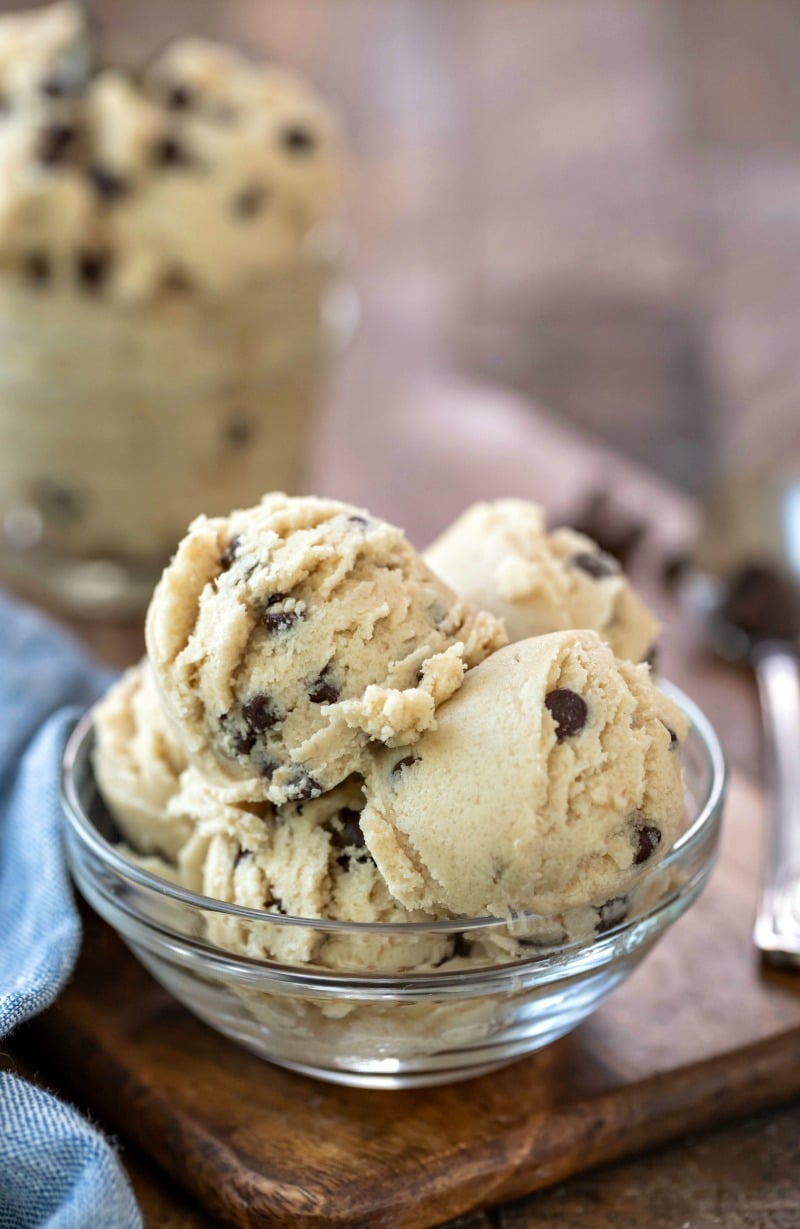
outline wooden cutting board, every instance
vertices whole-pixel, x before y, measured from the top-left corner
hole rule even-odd
[[[86,938],[75,978],[54,1008],[28,1026],[28,1041],[106,1122],[149,1154],[219,1217],[236,1226],[388,1226],[416,1229],[544,1187],[578,1171],[800,1093],[800,976],[760,971],[750,938],[764,818],[763,797],[741,777],[733,781],[719,865],[703,898],[666,936],[626,984],[573,1035],[497,1073],[452,1086],[402,1092],[376,1092],[326,1085],[266,1064],[228,1042],[189,1015],[148,976],[106,925],[86,911]]]

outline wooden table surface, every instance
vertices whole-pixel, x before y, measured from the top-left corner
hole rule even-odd
[[[138,0],[97,4],[112,50],[133,59],[160,39],[193,29],[230,38],[296,66],[338,102],[353,140],[352,215],[358,241],[353,270],[364,312],[361,332],[337,375],[314,451],[313,487],[364,503],[402,524],[421,545],[473,498],[510,493],[542,499],[557,519],[577,517],[592,490],[612,490],[618,521],[645,520],[649,529],[630,566],[668,623],[664,671],[700,699],[718,726],[733,764],[751,775],[759,772],[757,710],[750,678],[709,659],[658,576],[662,559],[691,540],[697,495],[716,466],[800,456],[800,8],[791,0],[672,0],[338,0],[335,6],[312,0]],[[800,1222],[800,1106],[756,1117],[651,1155],[584,1176],[524,1202],[461,1221],[463,1229],[609,1229],[621,1222],[634,1229],[794,1229]],[[149,1227],[174,1229],[211,1223],[144,1160],[124,1153]],[[79,628],[108,661],[129,662],[142,646],[139,628]],[[605,439],[616,455],[594,449],[593,437]]]

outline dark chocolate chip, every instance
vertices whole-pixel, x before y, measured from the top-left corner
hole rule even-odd
[[[268,694],[258,693],[245,702],[242,706],[242,715],[249,729],[257,733],[262,733],[272,728],[281,721],[281,715],[273,700]]]
[[[236,416],[227,422],[223,429],[223,438],[225,443],[232,448],[243,449],[251,442],[255,434],[255,426],[251,420],[243,416]]]
[[[650,646],[647,652],[641,661],[650,667],[651,671],[655,672],[658,668],[659,658],[659,650],[658,645],[655,644]]]
[[[256,734],[252,732],[244,734],[240,734],[235,737],[234,743],[235,751],[241,755],[248,755],[252,750],[256,743],[257,739]]]
[[[85,250],[78,253],[76,257],[76,274],[80,283],[86,290],[94,292],[99,290],[107,278],[110,268],[111,262],[109,253],[101,250]]]
[[[675,730],[664,722],[662,722],[666,729],[670,737],[669,750],[671,751],[679,749],[680,744],[677,733]]]
[[[78,130],[72,125],[61,124],[51,126],[42,132],[37,156],[37,160],[44,165],[52,167],[64,164],[74,151],[78,138]]]
[[[265,760],[260,767],[260,773],[261,777],[269,781],[271,781],[279,766],[279,763],[269,760]]]
[[[70,92],[65,82],[61,81],[56,77],[45,79],[39,86],[40,92],[45,96],[54,99],[61,98]]]
[[[317,142],[315,135],[305,126],[298,124],[293,124],[285,127],[281,135],[281,140],[284,148],[294,154],[309,154],[315,149]]]
[[[263,623],[269,633],[278,633],[287,631],[292,628],[297,621],[302,617],[296,610],[284,611],[275,611],[265,610],[262,617]]]
[[[470,941],[463,932],[459,932],[453,937],[452,946],[451,958],[462,957],[468,957],[471,952],[472,945]]]
[[[311,683],[309,690],[309,698],[313,704],[329,704],[336,703],[340,697],[340,690],[333,682],[327,668]]]
[[[65,523],[77,523],[85,512],[85,501],[79,493],[70,487],[54,481],[46,481],[37,486],[33,500],[47,520]]]
[[[100,200],[107,203],[112,203],[124,197],[128,191],[128,186],[125,180],[120,176],[99,165],[95,165],[89,169],[88,175],[95,193]]]
[[[582,507],[572,519],[573,527],[595,541],[601,549],[618,560],[624,565],[641,541],[646,531],[645,523],[637,519],[631,518],[629,514],[615,506],[612,499],[606,491],[596,491],[589,496]]]
[[[238,549],[240,545],[240,536],[234,535],[220,554],[220,566],[222,570],[227,570],[231,567],[237,556]]]
[[[589,552],[582,552],[572,556],[570,563],[575,567],[583,571],[594,579],[602,579],[616,575],[619,571],[619,567],[616,561],[609,555],[601,551],[593,553]]]
[[[167,107],[173,110],[186,110],[190,109],[194,101],[192,93],[186,85],[182,84],[175,84],[167,90],[165,101]]]
[[[745,565],[731,578],[721,609],[722,622],[740,629],[752,640],[777,639],[794,639],[800,626],[800,589],[792,579],[775,567],[759,563]]]
[[[624,896],[611,899],[597,909],[598,920],[595,926],[595,933],[599,935],[605,933],[623,921],[627,915],[627,901]]]
[[[169,168],[187,167],[191,164],[191,160],[181,143],[174,137],[169,134],[160,138],[153,147],[152,156],[153,162],[158,166]]]
[[[394,764],[391,770],[391,775],[398,775],[402,772],[404,768],[409,767],[419,762],[421,757],[413,754],[411,754],[402,758]]]
[[[270,196],[266,188],[258,185],[251,185],[234,197],[231,203],[231,209],[235,216],[243,220],[252,219],[262,212]]]
[[[302,801],[319,797],[323,791],[322,787],[306,770],[298,769],[293,773],[293,778],[287,789],[287,796],[290,801]]]
[[[337,818],[339,822],[339,827],[334,826],[331,830],[331,842],[336,849],[343,850],[350,848],[362,848],[365,844],[364,836],[360,826],[360,813],[351,808],[342,808],[338,813]]]
[[[354,524],[364,527],[368,526],[368,519],[360,515],[352,515],[347,517],[348,522]]]
[[[269,596],[266,603],[267,607],[271,607],[283,601],[285,601],[288,595],[286,593],[276,592]]]
[[[23,259],[23,269],[25,277],[33,284],[41,286],[49,281],[52,273],[52,263],[47,253],[34,251],[27,254]]]
[[[632,841],[634,852],[633,865],[640,865],[647,861],[655,852],[661,842],[662,836],[661,829],[651,823],[637,822],[634,826],[632,834]]]
[[[588,716],[588,708],[586,702],[580,695],[568,688],[558,688],[548,693],[545,699],[545,705],[556,724],[556,738],[559,743],[568,737],[576,735],[585,727]]]
[[[233,864],[235,870],[240,865],[242,861],[252,856],[251,851],[240,848],[236,856]]]

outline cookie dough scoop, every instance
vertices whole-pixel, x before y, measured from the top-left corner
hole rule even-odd
[[[220,518],[195,520],[154,592],[146,623],[147,652],[173,731],[189,757],[218,787],[228,787],[232,798],[270,801],[278,805],[314,798],[361,771],[368,743],[410,744],[435,723],[436,708],[460,686],[466,670],[506,641],[500,621],[461,600],[427,568],[400,530],[352,506],[331,500],[271,494],[255,507]]]
[[[366,843],[393,895],[407,907],[443,908],[465,916],[504,916],[523,909],[551,916],[584,906],[599,908],[628,894],[643,874],[653,868],[673,844],[682,818],[684,795],[679,750],[687,729],[682,713],[652,683],[649,667],[618,660],[594,631],[555,633],[509,645],[469,672],[461,689],[437,713],[437,728],[424,734],[413,747],[378,751],[366,783],[367,804],[360,819]]]

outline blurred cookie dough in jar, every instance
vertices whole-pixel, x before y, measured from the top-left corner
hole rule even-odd
[[[346,328],[346,297],[340,284],[342,159],[338,128],[328,109],[303,82],[283,70],[254,63],[229,48],[194,38],[174,43],[137,75],[113,68],[97,68],[83,13],[77,5],[62,4],[0,19],[0,572],[18,588],[82,614],[129,615],[141,610],[163,565],[193,516],[254,502],[265,489],[298,490],[309,427],[328,360]]]

